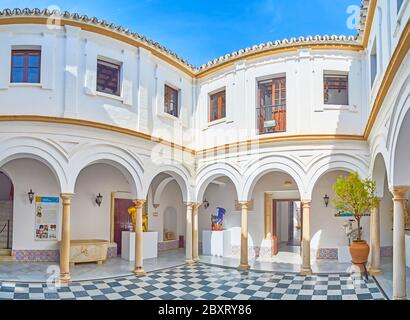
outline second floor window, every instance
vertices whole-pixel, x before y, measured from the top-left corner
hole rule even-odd
[[[99,59],[97,62],[97,91],[104,93],[120,96],[120,83],[121,65],[105,61]]]
[[[12,50],[11,75],[11,83],[40,83],[41,63],[41,50]]]
[[[324,104],[331,105],[348,105],[348,75],[326,74],[324,76]]]
[[[175,117],[179,117],[179,91],[167,85],[165,85],[164,90],[164,112],[171,115]]]
[[[210,122],[222,119],[226,117],[226,93],[224,89],[223,91],[210,95]]]
[[[280,77],[267,80],[259,81],[258,84],[258,98],[257,113],[259,130],[259,134],[286,132],[286,77]]]

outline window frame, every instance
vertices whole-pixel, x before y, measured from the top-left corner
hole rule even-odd
[[[41,79],[42,57],[42,50],[40,49],[12,49],[11,52],[11,58],[10,83],[13,84],[39,84],[41,83]],[[24,60],[23,65],[22,67],[17,67],[14,65],[14,61],[15,53],[23,53]],[[38,66],[34,67],[29,67],[28,60],[29,55],[34,53],[37,55],[39,59]],[[36,82],[32,82],[28,81],[28,73],[29,69],[34,69],[34,68],[38,70],[38,75],[37,80]],[[16,68],[23,69],[23,81],[17,81],[15,80],[13,74],[13,70]]]
[[[122,79],[122,73],[123,63],[115,61],[101,57],[97,57],[97,63],[96,84],[96,92],[101,93],[103,94],[117,97],[121,97]],[[113,67],[117,67],[118,76],[117,89],[115,92],[109,92],[101,90],[99,90],[98,78],[99,72],[98,72],[100,64],[104,65],[104,63],[106,67],[110,67],[114,69]]]
[[[369,67],[370,75],[369,73],[370,82],[370,86],[371,90],[373,89],[376,83],[378,77],[379,71],[379,61],[378,42],[376,37],[375,37],[372,44],[369,57],[369,63],[370,63]]]
[[[406,0],[396,0],[397,11],[397,15],[399,15],[404,4],[405,4]],[[400,5],[399,2],[399,1],[401,1]]]
[[[164,86],[164,100],[163,113],[170,116],[174,117],[178,119],[180,118],[181,104],[181,90],[176,88],[173,86],[167,83],[165,83]],[[177,114],[170,113],[167,109],[167,103],[166,99],[167,89],[169,89],[175,92],[177,101],[176,102],[176,112]]]
[[[350,98],[349,96],[350,92],[349,88],[350,80],[349,73],[341,72],[329,71],[325,71],[323,74],[323,104],[326,106],[338,105],[343,106],[349,106],[350,104]],[[326,102],[326,77],[332,77],[337,78],[346,77],[346,89],[345,87],[346,93],[346,103],[342,103]]]
[[[274,134],[278,134],[287,132],[287,113],[288,91],[288,81],[286,73],[278,73],[278,74],[256,78],[256,126],[258,131],[258,135]],[[262,86],[266,85],[270,86],[271,90],[271,106],[266,103],[262,104],[263,97],[262,94]],[[265,127],[265,121],[275,120],[279,124],[275,127]],[[266,119],[266,114],[269,114],[270,120]],[[261,122],[263,118],[264,122]]]
[[[220,121],[224,119],[226,119],[227,115],[226,104],[226,88],[222,89],[209,94],[209,123]],[[213,99],[215,96],[218,97],[218,107],[217,105],[218,111],[218,117],[216,118],[213,117],[214,113],[213,106]],[[224,101],[225,103],[225,113],[223,116],[222,112],[223,110],[223,106],[222,101]]]

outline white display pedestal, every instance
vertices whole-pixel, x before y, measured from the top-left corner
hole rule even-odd
[[[341,263],[350,263],[352,262],[352,258],[349,250],[349,246],[339,246],[338,249],[338,262]]]
[[[158,257],[158,232],[143,232],[143,259],[149,259]],[[135,232],[123,231],[122,234],[122,246],[121,255],[122,259],[129,261],[135,261]]]
[[[407,232],[405,236],[405,241],[406,257],[406,265],[409,269],[410,267],[410,232]]]
[[[223,256],[224,246],[223,235],[223,231],[203,231],[203,255],[208,256],[218,256],[222,257]]]

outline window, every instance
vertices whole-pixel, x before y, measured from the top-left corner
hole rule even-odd
[[[104,93],[120,96],[120,81],[121,65],[104,61],[99,59],[97,62],[97,91]]]
[[[210,122],[222,119],[226,117],[226,94],[225,90],[224,90],[210,96]]]
[[[11,75],[11,83],[40,83],[41,59],[41,50],[12,50]]]
[[[164,112],[171,115],[175,117],[179,117],[179,91],[167,85],[165,85],[164,92]]]
[[[397,0],[397,13],[399,13],[404,2],[404,0]]]
[[[370,56],[370,71],[371,87],[373,87],[377,74],[378,70],[377,51],[377,43],[375,39]]]
[[[326,74],[324,76],[324,104],[333,105],[348,105],[349,101],[348,100],[348,75]]]
[[[259,134],[282,132],[286,132],[286,77],[280,77],[258,82],[258,103],[257,110],[259,130]]]

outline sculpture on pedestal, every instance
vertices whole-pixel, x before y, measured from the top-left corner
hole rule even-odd
[[[137,228],[136,227],[136,207],[130,207],[128,210],[129,215],[132,217],[133,224],[134,228],[134,232],[135,232]],[[145,212],[142,217],[143,232],[148,232],[148,214]]]
[[[222,208],[217,207],[217,213],[211,215],[212,231],[223,231],[223,225],[224,215],[226,214],[226,210]]]

